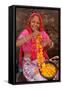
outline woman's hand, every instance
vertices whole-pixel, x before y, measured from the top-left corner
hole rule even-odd
[[[44,40],[43,39],[41,43],[44,48],[49,49],[47,48],[52,48],[54,45],[52,41]]]
[[[36,31],[32,33],[32,37],[35,38],[39,35],[40,35],[40,32],[38,30],[34,30]]]

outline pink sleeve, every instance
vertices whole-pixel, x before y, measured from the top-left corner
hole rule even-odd
[[[48,35],[45,31],[42,31],[41,36],[42,34],[43,39],[46,40],[51,41],[51,40]]]
[[[19,39],[27,35],[28,35],[28,33],[27,29],[26,29],[22,31],[17,38],[18,39]]]
[[[19,59],[19,68],[20,70],[23,66],[22,63],[24,51],[23,53],[23,48],[24,47],[20,46]],[[28,35],[28,31],[25,29],[19,34],[20,35],[16,38],[19,39],[27,35]]]

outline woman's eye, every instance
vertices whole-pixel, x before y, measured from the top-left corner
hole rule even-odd
[[[32,23],[35,23],[39,25],[41,24],[38,22],[32,21]]]
[[[41,25],[39,24],[41,23],[37,22],[38,25]]]

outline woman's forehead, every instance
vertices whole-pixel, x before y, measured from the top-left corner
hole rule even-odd
[[[31,20],[36,20],[40,21],[40,17],[36,15],[35,15],[31,17]]]
[[[33,18],[39,18],[39,16],[35,15],[33,16],[31,17]]]
[[[38,17],[39,18],[38,22],[39,21],[41,25],[42,21],[42,18],[40,14],[36,13],[32,13],[29,18],[28,20],[28,24],[30,24],[30,23],[33,19],[34,17]]]

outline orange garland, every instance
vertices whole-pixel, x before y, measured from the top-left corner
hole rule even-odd
[[[42,63],[44,63],[45,57],[44,59],[43,52],[43,48],[41,44],[42,36],[38,35],[36,39],[36,43],[37,51],[37,55],[38,65],[41,70]]]
[[[43,55],[43,48],[41,44],[42,37],[43,36],[39,35],[36,37],[36,41],[33,37],[32,42],[32,48],[33,48],[31,52],[32,53],[32,57],[35,57],[33,56],[37,55],[38,64],[40,71],[41,69],[41,67],[44,62],[45,59]],[[36,48],[36,52],[35,54],[35,50]]]

